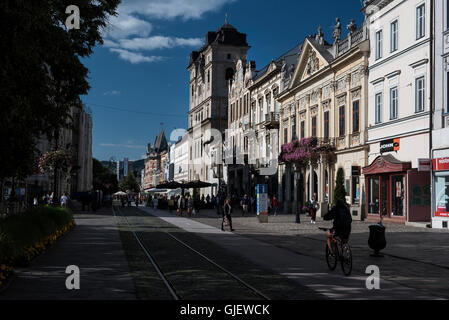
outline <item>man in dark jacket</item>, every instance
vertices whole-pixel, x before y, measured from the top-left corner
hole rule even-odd
[[[352,218],[348,206],[344,200],[338,200],[336,205],[322,218],[325,220],[333,220],[333,228],[327,232],[327,243],[332,253],[332,247],[331,245],[332,237],[338,237],[346,244],[349,238],[351,232],[351,228]]]
[[[223,214],[222,227],[221,226],[222,231],[224,231],[224,227],[225,217],[228,221],[228,223],[230,227],[231,232],[235,231],[234,230],[232,227],[232,211],[233,211],[230,198],[227,198],[224,205],[223,210]]]

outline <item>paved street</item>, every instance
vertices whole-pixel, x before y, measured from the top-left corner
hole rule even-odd
[[[324,233],[318,230],[318,226],[328,226],[329,222],[319,222],[314,226],[302,215],[302,224],[295,224],[293,215],[270,216],[268,224],[260,224],[255,216],[241,217],[237,211],[233,218],[235,233],[220,231],[220,220],[215,211],[203,211],[191,218],[179,217],[174,213],[142,207],[112,210],[104,209],[95,213],[75,213],[77,225],[74,230],[61,239],[45,254],[33,261],[29,267],[18,269],[16,279],[0,299],[113,299],[168,300],[172,299],[165,285],[137,243],[131,231],[136,232],[178,294],[183,299],[207,300],[212,299],[257,299],[253,292],[173,239],[172,235],[187,244],[271,299],[288,299],[293,300],[320,299],[448,299],[449,280],[444,276],[449,268],[448,232],[387,224],[387,246],[384,259],[369,257],[367,222],[354,222],[351,242],[354,258],[354,268],[351,277],[344,277],[339,265],[334,272],[328,270],[324,257]],[[65,287],[65,268],[69,265],[78,265],[81,272],[81,290],[68,291]],[[367,290],[365,284],[366,277],[365,270],[368,265],[378,265],[381,273],[381,290]]]
[[[402,286],[424,290],[431,295],[449,298],[449,281],[445,275],[449,267],[449,232],[433,229],[410,227],[400,224],[386,224],[387,247],[383,251],[385,258],[375,258],[368,256],[372,251],[368,246],[369,226],[372,222],[361,222],[354,221],[352,227],[351,245],[354,258],[354,274],[363,277],[367,266],[376,265],[380,267],[382,281],[392,281]],[[269,224],[260,224],[255,216],[242,217],[238,210],[233,216],[234,226],[237,234],[275,246],[303,256],[318,260],[321,265],[325,266],[324,253],[324,234],[318,227],[330,227],[330,222],[318,221],[316,225],[312,225],[306,216],[301,216],[302,224],[294,223],[295,219],[294,215],[287,215],[269,216]],[[194,220],[211,226],[218,227],[221,220],[217,216],[215,211],[201,211],[199,215],[195,216]]]
[[[16,269],[17,277],[7,291],[0,295],[0,299],[15,300],[51,300],[66,299],[89,300],[93,299],[100,300],[124,300],[135,299],[135,290],[130,276],[127,262],[122,247],[115,220],[111,213],[110,209],[103,209],[94,213],[74,213],[76,224],[75,228],[59,240],[43,255],[36,258],[29,267]],[[80,290],[67,290],[65,283],[68,276],[65,272],[68,265],[77,265],[80,270]]]

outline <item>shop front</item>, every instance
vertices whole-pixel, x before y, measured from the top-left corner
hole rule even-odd
[[[434,189],[433,198],[433,207],[432,228],[449,228],[449,162],[449,158],[438,158],[433,160],[433,191]]]
[[[384,155],[376,158],[370,166],[363,168],[366,181],[365,191],[367,195],[366,209],[367,215],[367,219],[378,220],[381,216],[385,221],[410,222],[430,222],[430,176],[428,172],[420,172],[416,169],[412,169],[412,162],[403,162],[398,160],[391,155]]]

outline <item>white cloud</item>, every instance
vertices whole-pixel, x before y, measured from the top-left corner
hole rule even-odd
[[[114,96],[116,95],[120,95],[120,91],[116,90],[111,90],[113,91],[108,91],[103,94],[103,95],[107,96],[108,95]]]
[[[161,61],[165,58],[164,57],[156,56],[146,56],[140,53],[137,53],[131,52],[127,50],[121,49],[111,48],[110,51],[118,53],[120,58],[123,60],[131,62],[133,64],[135,64],[143,62],[154,62]]]
[[[152,29],[152,24],[146,21],[129,14],[120,14],[120,12],[118,16],[111,16],[109,20],[109,24],[103,33],[103,36],[114,39],[118,39],[125,38],[131,36],[147,37],[151,33]]]
[[[203,40],[199,38],[177,38],[162,36],[151,36],[153,37],[142,38],[124,39],[120,40],[120,46],[125,49],[132,50],[146,50],[163,49],[167,49],[182,46],[193,46],[198,47],[203,44]]]
[[[171,19],[179,17],[183,18],[184,20],[201,18],[204,13],[211,11],[217,11],[225,4],[234,2],[237,0],[127,0],[122,3],[118,10],[126,14],[137,13],[144,15],[150,18],[167,19]]]
[[[153,24],[147,20],[152,19],[168,20],[178,18],[185,20],[194,19],[199,19],[207,12],[219,10],[224,5],[238,0],[125,0],[118,6],[118,16],[111,16],[109,20],[110,24],[103,30],[104,46],[108,48],[112,52],[118,53],[120,58],[135,64],[145,62],[155,62],[164,60],[164,57],[144,55],[141,51],[149,51],[159,49],[171,49],[177,47],[199,47],[203,45],[203,40],[199,38],[185,38],[160,35],[149,36],[153,30]]]
[[[106,47],[111,48],[118,48],[120,45],[118,43],[108,39],[104,39],[103,41],[104,43],[102,44]]]

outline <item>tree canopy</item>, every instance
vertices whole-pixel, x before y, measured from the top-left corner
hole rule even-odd
[[[344,184],[344,171],[341,167],[337,170],[336,183],[336,187],[335,185],[333,204],[334,205],[336,204],[338,200],[346,201],[346,192]]]
[[[127,190],[134,192],[140,192],[140,186],[132,172],[131,172],[121,181],[120,186],[120,190],[124,192],[129,191]]]
[[[118,183],[116,175],[107,168],[97,159],[93,158],[93,186],[95,190],[102,190],[106,194],[112,194],[118,191]]]
[[[34,173],[36,153],[35,144],[42,135],[50,139],[62,128],[70,125],[70,112],[72,107],[82,107],[80,96],[88,93],[89,85],[87,80],[88,70],[80,60],[92,54],[94,46],[102,43],[101,30],[107,25],[108,17],[115,15],[120,0],[77,0],[76,4],[80,11],[80,29],[68,30],[65,24],[69,14],[65,13],[67,7],[74,2],[70,0],[5,0],[0,2],[0,49],[2,53],[2,62],[0,66],[1,85],[0,90],[0,134],[2,138],[0,142],[1,153],[0,158],[0,177],[15,176],[24,176]]]

